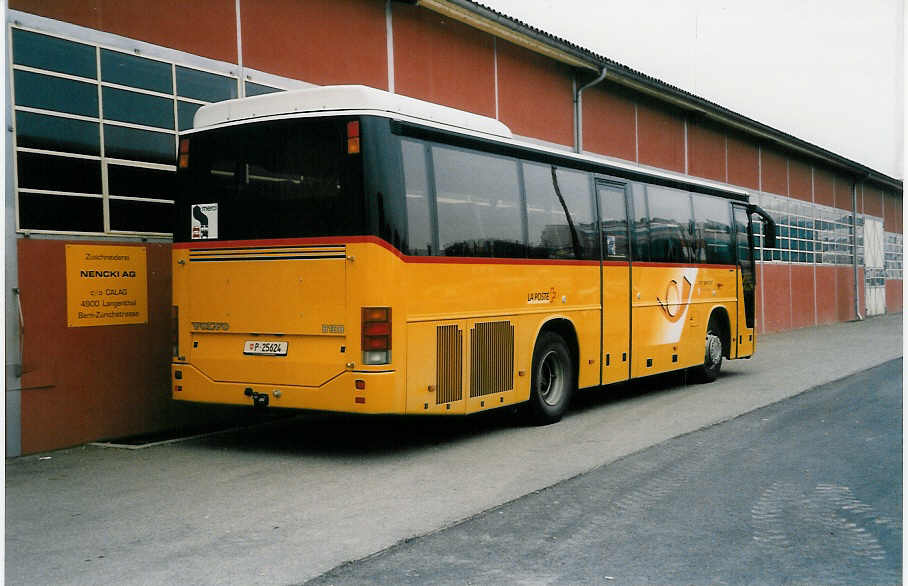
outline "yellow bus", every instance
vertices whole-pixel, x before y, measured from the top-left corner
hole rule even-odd
[[[467,414],[520,403],[539,424],[560,420],[575,391],[685,368],[706,382],[717,377],[724,359],[749,358],[755,351],[753,242],[761,231],[765,246],[773,246],[776,228],[768,214],[747,202],[747,192],[712,182],[564,150],[515,137],[497,120],[361,86],[332,86],[265,95],[204,106],[196,115],[193,129],[181,134],[173,254],[173,398],[182,401],[378,414]]]

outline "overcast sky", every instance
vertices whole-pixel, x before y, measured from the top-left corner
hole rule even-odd
[[[904,107],[904,8],[901,0],[764,0],[757,2],[737,0],[477,0],[489,7],[747,116],[902,180],[904,174],[903,127]]]

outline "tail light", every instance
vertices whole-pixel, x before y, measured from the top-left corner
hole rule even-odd
[[[179,321],[178,316],[178,306],[174,305],[172,308],[172,351],[175,358],[179,356],[179,338],[178,325]]]
[[[347,153],[352,155],[353,154],[360,154],[360,126],[358,120],[348,121],[346,126],[347,136]]]
[[[391,360],[391,308],[362,308],[362,341],[363,363],[369,365],[389,364]]]
[[[188,168],[189,164],[189,150],[190,142],[188,138],[182,138],[179,143],[179,150],[178,167],[182,169]]]

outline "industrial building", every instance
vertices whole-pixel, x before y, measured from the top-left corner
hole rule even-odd
[[[171,240],[177,133],[191,127],[193,115],[202,105],[228,99],[320,85],[360,84],[496,118],[516,135],[557,148],[593,153],[647,167],[681,173],[748,189],[752,200],[771,213],[779,225],[778,248],[760,250],[757,327],[763,333],[815,326],[902,310],[902,181],[711,102],[469,0],[203,0],[188,2],[10,0],[7,16],[6,250],[6,440],[8,456],[45,451],[95,440],[151,432],[204,416],[203,410],[170,401]],[[131,246],[124,265],[143,286],[142,297],[111,309],[106,320],[86,324],[69,301],[83,244]]]

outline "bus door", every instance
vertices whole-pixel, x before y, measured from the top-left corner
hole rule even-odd
[[[734,356],[741,357],[753,355],[754,349],[755,291],[756,277],[752,243],[753,239],[753,228],[747,205],[732,203],[735,229],[737,266],[739,274],[737,289],[737,337],[733,341],[737,346]]]
[[[630,275],[627,200],[629,187],[626,183],[610,180],[597,179],[596,183],[601,223],[602,253],[602,351],[601,360],[602,384],[608,384],[629,379],[631,321],[629,300],[630,288]]]

